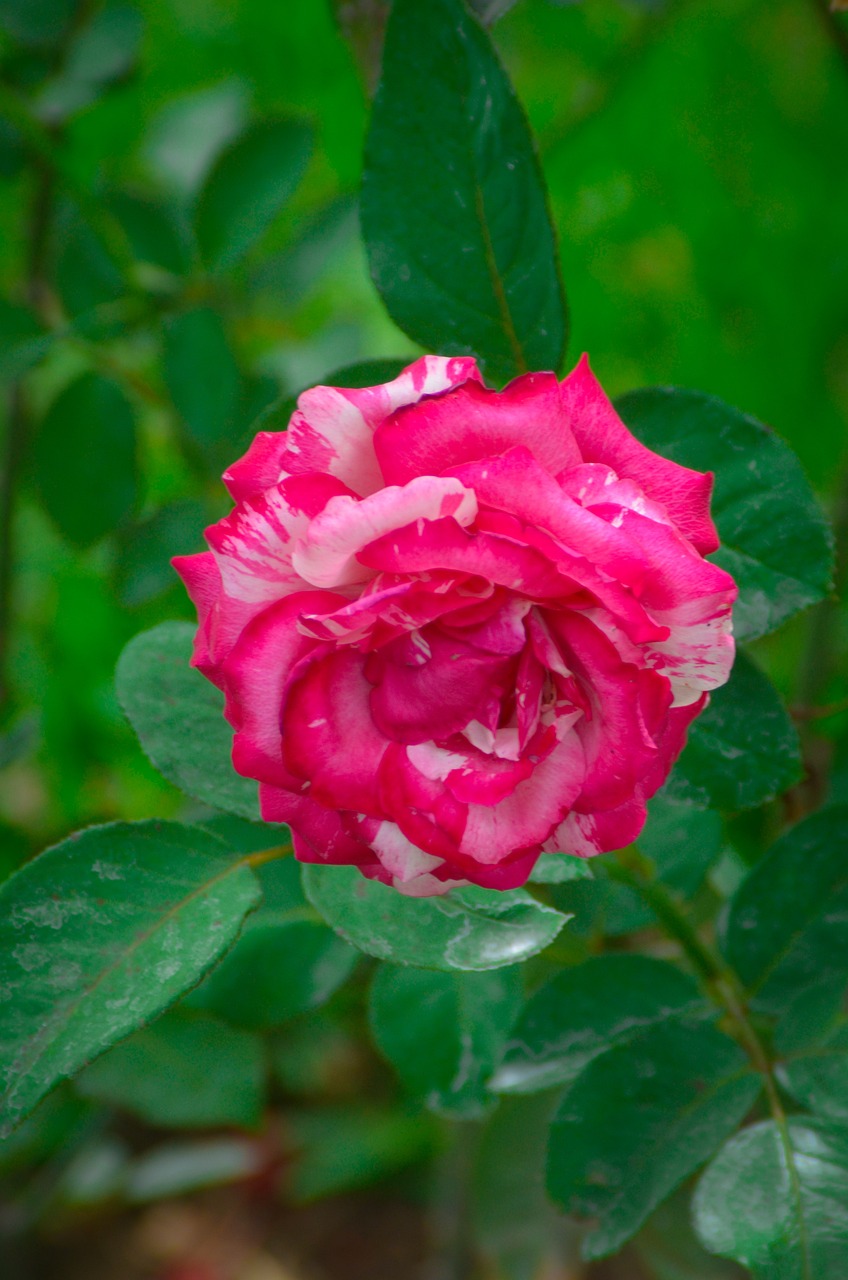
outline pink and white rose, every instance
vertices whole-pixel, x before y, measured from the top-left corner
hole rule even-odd
[[[356,390],[318,386],[301,395],[286,433],[259,433],[245,456],[223,475],[236,509],[205,532],[210,551],[174,561],[200,614],[193,663],[225,693],[236,771],[257,780],[264,819],[291,824],[296,855],[303,861],[351,864],[410,895],[430,895],[467,882],[503,889],[523,884],[543,850],[590,856],[623,846],[638,836],[646,817],[645,801],[662,785],[708,695],[728,678],[734,655],[730,610],[737,591],[730,575],[703,558],[719,544],[708,509],[713,478],[659,457],[636,440],[617,415],[584,359],[562,383],[551,373],[526,374],[499,391],[486,388],[473,359],[424,356],[386,385]]]

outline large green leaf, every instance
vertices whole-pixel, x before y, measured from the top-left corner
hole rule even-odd
[[[204,1127],[216,1125],[256,1126],[260,1121],[264,1090],[264,1055],[261,1041],[250,1033],[232,1028],[204,1015],[173,1009],[147,1028],[140,1030],[93,1062],[76,1080],[76,1087],[84,1096],[130,1111],[153,1125],[168,1127]]]
[[[638,954],[598,956],[558,974],[532,995],[517,1022],[492,1085],[501,1092],[526,1093],[573,1081],[595,1057],[634,1039],[651,1026],[706,1007],[694,981],[669,963]]]
[[[777,691],[768,679],[743,652],[738,651],[729,682],[711,694],[709,706],[690,727],[686,746],[667,784],[665,795],[669,798],[730,811],[756,807],[791,787],[801,777],[801,759],[797,732]]]
[[[88,546],[106,534],[128,514],[136,500],[136,444],[135,417],[131,406],[117,385],[95,373],[83,373],[57,396],[43,421],[36,442],[36,476],[45,506],[65,537],[81,546]]]
[[[370,1021],[376,1044],[397,1071],[407,1089],[433,1109],[449,1115],[475,1117],[483,1113],[493,1098],[485,1087],[522,1000],[521,971],[516,967],[480,973],[444,972],[384,965],[379,968],[371,988]]]
[[[19,871],[0,888],[0,1077],[0,1128],[15,1124],[56,1084],[163,1010],[200,979],[213,962],[232,943],[247,912],[256,905],[261,890],[250,868],[232,858],[226,844],[207,832],[173,823],[147,822],[91,828],[50,849]]]
[[[646,388],[627,394],[616,403],[623,418],[639,438],[658,453],[697,470],[715,472],[713,511],[722,545],[713,558],[733,575],[739,587],[739,598],[734,608],[734,630],[740,639],[750,639],[772,630],[799,610],[823,598],[830,588],[833,563],[832,540],[828,525],[795,454],[776,434],[759,422],[715,398],[701,393],[673,388]]]
[[[382,81],[375,100],[366,147],[362,194],[362,224],[373,278],[393,319],[409,336],[429,350],[478,355],[487,373],[499,383],[527,370],[558,369],[565,346],[566,312],[544,186],[527,121],[487,35],[458,0],[395,0],[386,35]]]
[[[230,268],[250,249],[274,220],[298,185],[305,171],[311,148],[311,130],[301,121],[267,118],[249,129],[226,148],[214,164],[199,194],[195,215],[195,228],[201,253],[208,266],[214,269]]]
[[[755,998],[759,1006],[781,1014],[791,998],[829,977],[848,979],[848,862],[845,855],[848,844],[848,805],[825,808],[785,833],[743,881],[730,905],[723,942],[725,954]]]
[[[760,1078],[746,1068],[747,1057],[735,1043],[710,1026],[675,1022],[649,1028],[642,1036],[593,1060],[567,1093],[552,1125],[548,1159],[548,1189],[553,1198],[568,1212],[599,1220],[584,1239],[584,1257],[595,1258],[614,1253],[638,1230],[656,1206],[709,1157],[742,1120],[762,1088]]]
[[[817,1113],[848,1123],[848,1024],[842,1022],[822,1043],[791,1056],[778,1067],[779,1078],[786,1089],[801,1103]]]
[[[795,1116],[780,1128],[772,1120],[755,1125],[732,1138],[707,1169],[697,1189],[693,1206],[695,1226],[705,1246],[715,1253],[735,1259],[749,1267],[760,1280],[838,1280],[848,1274],[848,1128],[827,1121]]]
[[[456,889],[441,897],[410,898],[389,887],[367,879],[354,867],[309,865],[304,870],[304,886],[309,899],[324,918],[342,937],[364,952],[390,962],[440,970],[486,970],[515,964],[542,950],[557,936],[567,917],[539,903],[522,890],[500,892],[472,887]]]
[[[200,307],[174,316],[165,326],[164,365],[165,378],[175,406],[191,438],[199,445],[209,447],[233,436],[240,396],[240,376],[219,315],[210,308]]]
[[[231,761],[232,733],[223,716],[223,698],[217,689],[189,666],[194,632],[192,624],[169,621],[134,637],[122,652],[116,671],[117,696],[143,747],[157,769],[176,786],[211,806],[250,818],[260,818],[256,783],[235,773]]]

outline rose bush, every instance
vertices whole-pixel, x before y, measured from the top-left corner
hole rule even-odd
[[[733,578],[703,557],[719,545],[709,511],[712,478],[659,457],[638,442],[618,417],[584,359],[562,383],[551,373],[527,373],[499,392],[485,387],[473,359],[424,356],[389,384],[363,389],[316,387],[301,395],[287,433],[261,433],[224,478],[237,507],[205,533],[210,551],[174,560],[200,615],[193,663],[225,693],[236,771],[257,780],[263,817],[291,824],[296,855],[304,861],[355,864],[365,873],[417,896],[442,892],[461,882],[506,889],[523,883],[543,850],[588,856],[623,846],[640,834],[649,798],[663,783],[710,691],[726,681],[733,659]]]

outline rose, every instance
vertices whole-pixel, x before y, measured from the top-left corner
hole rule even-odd
[[[239,773],[257,779],[263,817],[291,824],[296,855],[305,862],[350,863],[409,894],[429,895],[466,882],[504,889],[523,884],[542,850],[589,856],[632,842],[646,821],[645,802],[663,783],[710,691],[726,680],[732,663],[731,606],[737,590],[728,574],[702,557],[719,545],[708,510],[712,478],[668,461],[639,444],[620,420],[584,360],[561,384],[552,373],[527,373],[499,392],[485,388],[473,359],[424,356],[391,383],[366,389],[314,388],[301,396],[286,433],[259,433],[245,456],[224,474],[236,509],[205,532],[210,551],[174,561],[200,614],[193,663],[226,694],[225,714],[235,731],[232,762]]]

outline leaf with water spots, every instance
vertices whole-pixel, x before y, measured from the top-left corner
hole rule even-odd
[[[250,867],[232,857],[226,844],[209,832],[175,823],[153,821],[91,828],[50,849],[21,869],[0,888],[0,1134],[22,1120],[58,1081],[72,1075],[106,1049],[159,1014],[195,983],[233,942],[244,918],[260,898],[260,887]]]

